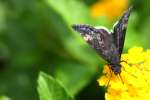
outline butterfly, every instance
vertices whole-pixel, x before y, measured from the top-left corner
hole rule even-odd
[[[82,24],[73,24],[72,27],[75,31],[79,32],[80,34],[88,44],[92,46],[101,57],[108,62],[108,65],[110,65],[110,69],[114,72],[115,75],[120,75],[121,71],[121,63],[120,65],[121,59],[121,55],[123,50],[125,38],[126,30],[127,30],[128,20],[133,7],[131,6],[125,11],[120,19],[114,25],[112,31],[110,31],[106,28],[96,28],[90,25]]]

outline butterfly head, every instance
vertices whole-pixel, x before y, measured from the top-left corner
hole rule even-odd
[[[117,75],[121,73],[121,65],[119,64],[115,65],[111,65],[111,70],[113,71],[115,75]]]

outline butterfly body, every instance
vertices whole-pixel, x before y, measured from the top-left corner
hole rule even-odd
[[[116,25],[114,27],[112,32],[110,32],[107,30],[103,28],[96,28],[92,26],[83,24],[76,24],[72,25],[72,28],[76,31],[80,33],[81,35],[89,45],[91,45],[102,58],[107,61],[110,66],[111,69],[116,75],[121,73],[121,67],[120,63],[121,55],[123,48],[125,37],[125,35],[127,27],[128,20],[131,10],[131,6],[123,15]]]

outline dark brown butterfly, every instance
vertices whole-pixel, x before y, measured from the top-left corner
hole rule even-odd
[[[107,29],[103,28],[96,28],[92,26],[88,25],[75,24],[73,25],[72,26],[73,29],[81,34],[81,36],[85,39],[87,43],[91,45],[103,59],[107,61],[110,66],[111,70],[113,71],[115,75],[117,75],[121,73],[121,63],[120,65],[121,59],[121,52],[122,54],[124,44],[125,36],[127,28],[128,21],[132,8],[131,6],[127,11],[125,11],[123,15],[120,19],[114,26],[111,33]]]

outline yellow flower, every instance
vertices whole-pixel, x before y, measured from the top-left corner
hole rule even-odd
[[[128,0],[101,0],[99,1],[95,4],[91,6],[91,16],[92,14],[93,18],[96,18],[100,16],[105,16],[109,18],[111,20],[117,17],[118,15],[119,17],[121,13],[127,8],[128,4]]]
[[[99,85],[102,86],[107,86],[107,91],[105,94],[105,99],[108,100],[149,100],[150,98],[150,50],[148,50],[144,51],[142,47],[134,47],[130,49],[129,49],[127,54],[122,54],[121,60],[126,61],[121,63],[122,67],[121,73],[119,78],[119,75],[115,75],[113,72],[112,74],[108,66],[104,66],[103,75],[98,80]],[[111,81],[108,83],[109,79]]]

